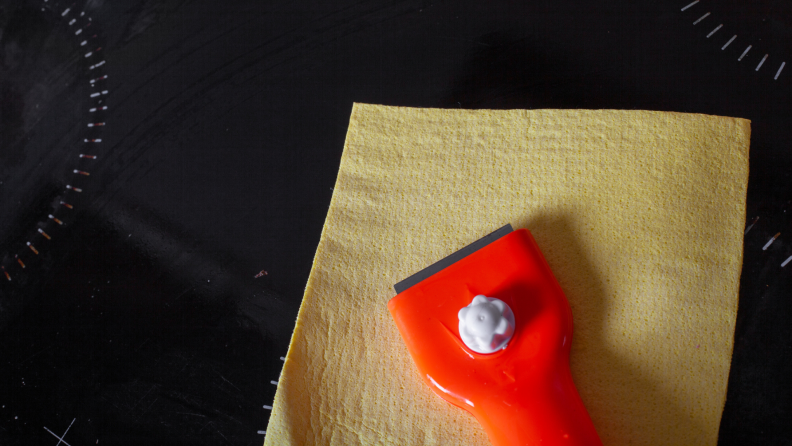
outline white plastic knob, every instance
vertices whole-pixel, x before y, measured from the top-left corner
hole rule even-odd
[[[486,354],[495,352],[506,347],[514,332],[515,326],[515,319],[511,308],[502,300],[477,294],[469,305],[460,309],[458,315],[460,336],[467,347],[476,352]]]

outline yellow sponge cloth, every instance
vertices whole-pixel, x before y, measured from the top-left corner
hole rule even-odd
[[[444,402],[423,384],[385,305],[395,294],[391,285],[507,223],[531,230],[571,304],[575,327],[571,358],[572,373],[583,400],[605,445],[715,445],[726,392],[738,298],[747,179],[750,124],[748,120],[702,115],[640,111],[540,110],[480,111],[401,108],[358,104],[354,105],[337,182],[276,395],[265,445],[487,445],[488,439],[471,415]]]

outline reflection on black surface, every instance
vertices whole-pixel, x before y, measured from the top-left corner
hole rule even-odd
[[[79,74],[69,62],[76,53],[69,40],[54,38],[57,21],[50,15],[37,10],[31,4],[19,7],[0,10],[0,74],[0,139],[0,163],[5,168],[19,165],[24,157],[25,133],[31,130],[40,117],[41,111],[46,110],[59,91],[65,90],[62,86],[48,81],[47,77],[59,71],[65,74],[64,79],[66,84],[72,82]]]
[[[257,437],[251,427],[266,422],[267,412],[260,407],[273,399],[274,388],[265,377],[277,379],[284,336],[290,332],[292,308],[267,289],[266,277],[254,280],[238,260],[216,248],[189,241],[190,237],[137,206],[122,206],[116,203],[99,213],[83,211],[64,238],[50,246],[45,284],[34,280],[25,287],[3,285],[0,301],[13,304],[2,308],[4,334],[0,352],[5,364],[0,370],[0,381],[10,384],[3,389],[1,418],[19,417],[24,422],[4,424],[0,436],[3,444],[24,444],[48,434],[41,427],[76,417],[71,438],[100,438],[113,444],[140,444],[141,440],[174,444],[246,444]]]

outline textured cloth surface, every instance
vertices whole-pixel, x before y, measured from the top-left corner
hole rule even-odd
[[[389,445],[487,445],[488,439],[472,416],[435,396],[421,380],[385,305],[395,294],[391,285],[507,223],[531,230],[570,302],[575,322],[570,366],[576,385],[605,445],[715,445],[726,392],[738,298],[746,195],[750,125],[748,120],[702,115],[640,111],[541,110],[481,111],[401,108],[355,104],[334,193],[279,384],[265,440],[266,445],[384,444]]]

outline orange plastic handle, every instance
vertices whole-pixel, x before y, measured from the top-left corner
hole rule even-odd
[[[483,427],[494,446],[536,445],[553,446],[586,446],[602,444],[573,382],[569,367],[569,358],[572,336],[572,315],[568,302],[531,234],[525,228],[512,232],[400,293],[389,302],[388,306],[422,378],[435,393],[447,401],[473,414]],[[468,348],[459,337],[458,312],[480,294],[500,299],[508,304],[515,314],[515,333],[505,348],[491,354],[479,354]]]

